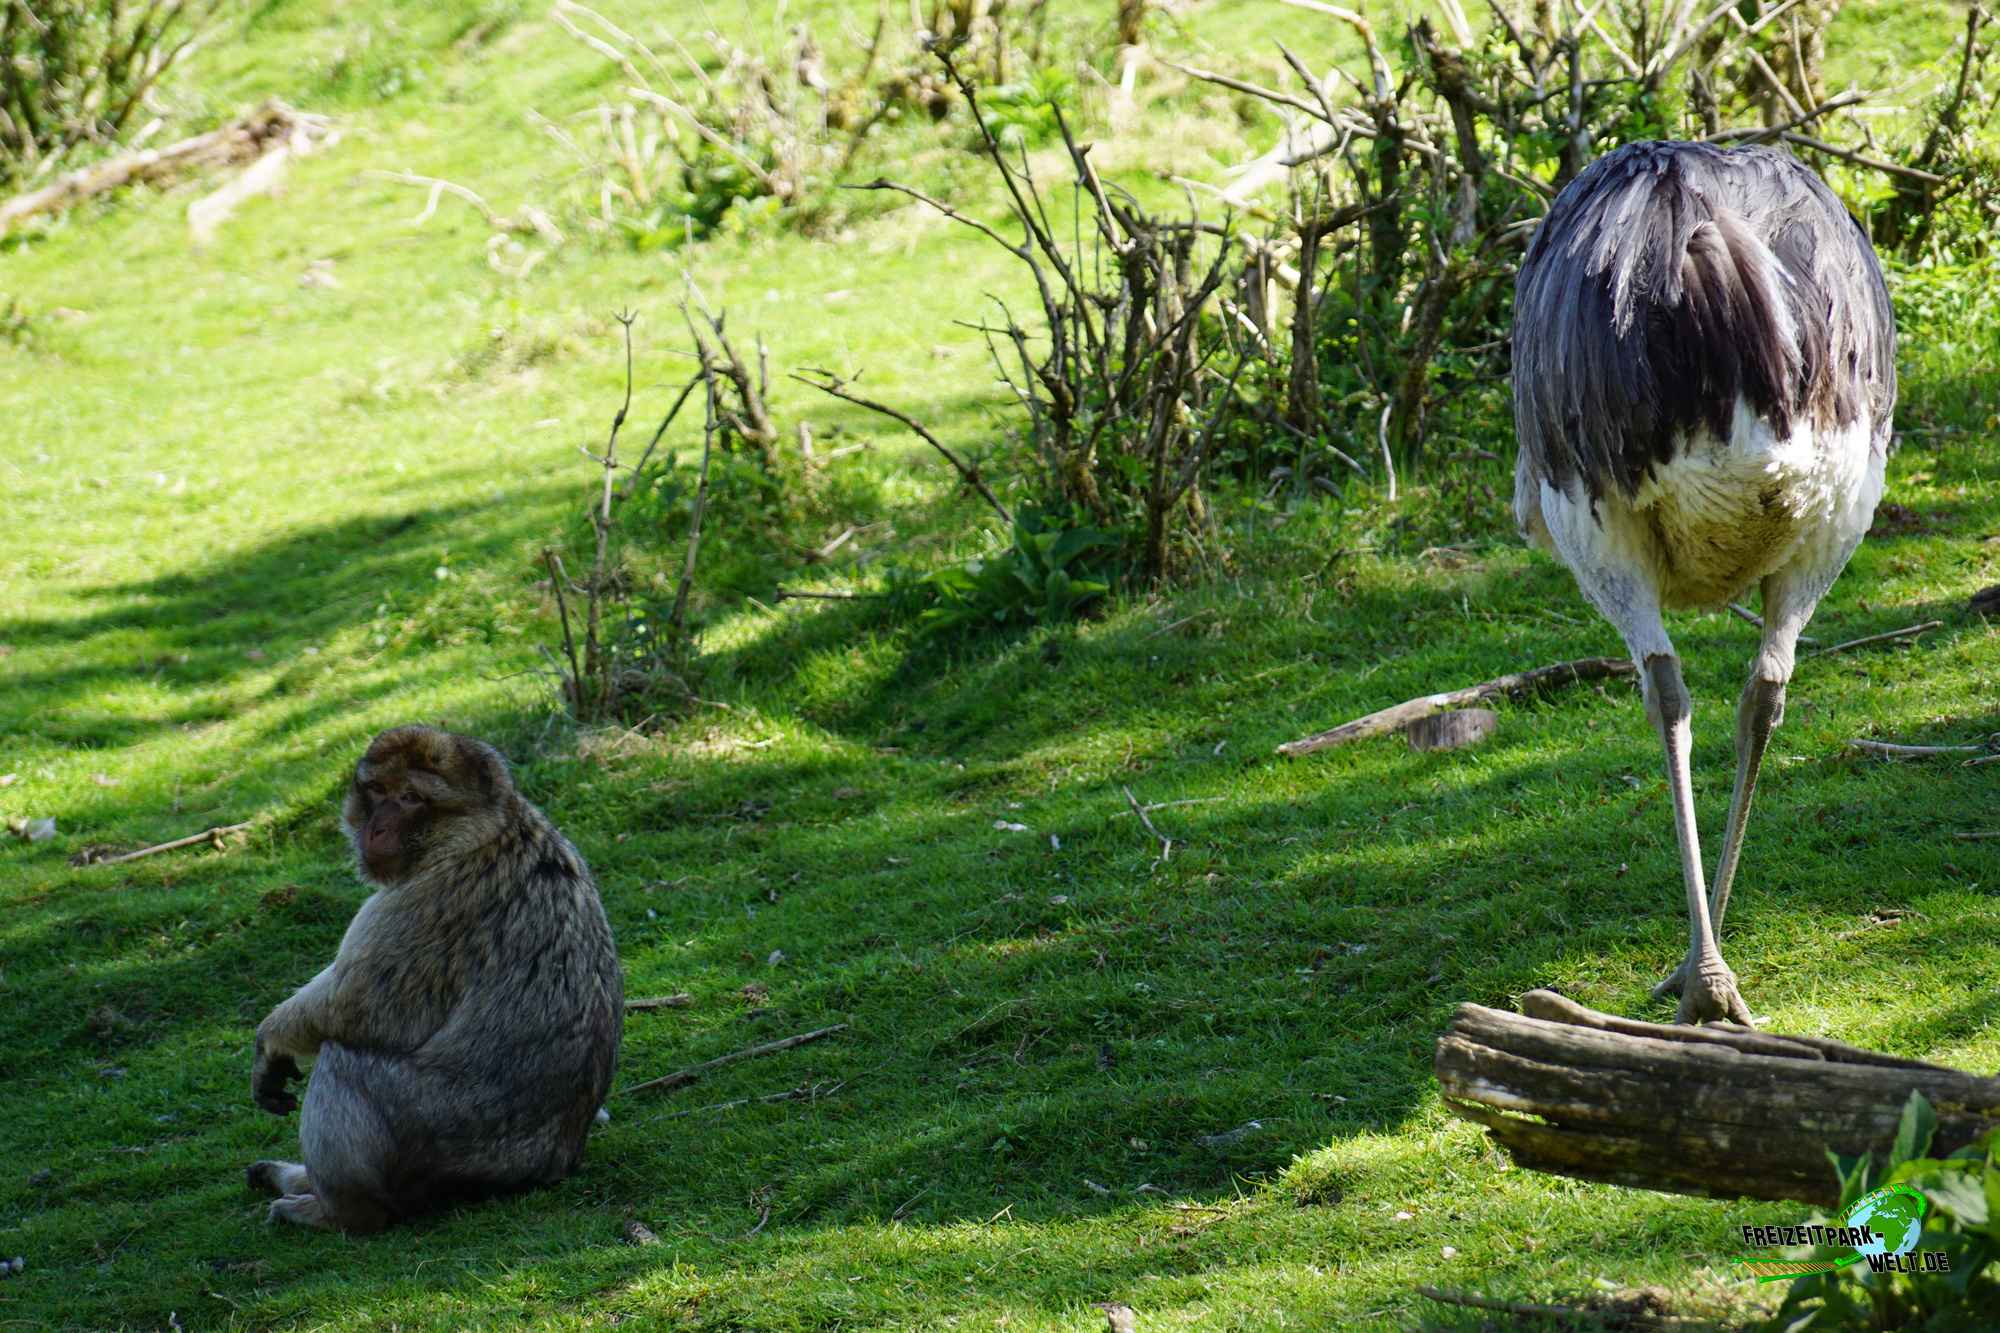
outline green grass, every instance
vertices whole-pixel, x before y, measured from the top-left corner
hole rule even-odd
[[[421,193],[365,173],[405,169],[465,182],[505,211],[561,191],[568,167],[522,112],[586,109],[606,88],[600,64],[526,7],[463,52],[469,9],[276,3],[204,55],[179,98],[216,116],[269,92],[341,115],[345,136],[194,251],[181,218],[192,189],[93,204],[0,258],[28,324],[0,353],[0,646],[0,815],[58,819],[57,840],[0,852],[0,1248],[29,1266],[0,1285],[0,1327],[546,1326],[1102,1328],[1092,1301],[1128,1301],[1150,1328],[1401,1327],[1436,1317],[1420,1281],[1537,1299],[1657,1283],[1684,1309],[1743,1309],[1727,1270],[1734,1226],[1800,1212],[1653,1195],[1521,1173],[1437,1105],[1430,1046],[1455,1007],[1548,985],[1609,1011],[1667,1017],[1645,992],[1685,943],[1671,827],[1655,746],[1630,689],[1582,690],[1505,711],[1499,735],[1471,752],[1419,756],[1387,740],[1288,763],[1274,744],[1415,694],[1617,645],[1562,572],[1503,534],[1504,463],[1419,482],[1401,499],[1232,509],[1232,566],[1161,599],[1125,598],[1094,623],[939,648],[874,604],[763,607],[772,586],[977,549],[984,519],[931,456],[786,382],[775,408],[878,443],[797,514],[793,545],[724,504],[703,598],[711,707],[657,734],[574,734],[529,671],[555,631],[535,557],[573,527],[622,374],[613,310],[639,307],[641,418],[686,371],[672,356],[682,258],[775,366],[849,369],[980,456],[998,453],[998,400],[976,336],[950,323],[1022,288],[1005,255],[910,208],[859,213],[833,238],[758,233],[663,257],[579,238],[518,282],[485,266],[485,226],[449,201],[420,229]],[[620,1078],[629,1083],[768,1038],[845,1021],[838,1038],[733,1068],[673,1098],[617,1097],[580,1174],[561,1187],[357,1241],[266,1227],[240,1167],[296,1143],[246,1095],[252,1025],[328,958],[361,895],[334,824],[344,772],[373,731],[416,719],[492,736],[597,870],[634,995],[688,990],[693,1007],[631,1017]],[[1903,274],[1905,435],[1888,494],[1910,517],[1865,545],[1811,630],[1829,642],[1940,617],[1918,645],[1803,662],[1768,768],[1724,945],[1771,1024],[1990,1072],[2000,1063],[2000,846],[1950,836],[1994,827],[1996,769],[1857,760],[1846,737],[1962,742],[1999,730],[2000,640],[1963,602],[2000,576],[2000,312],[1992,272]],[[1713,615],[1674,622],[1697,703],[1696,784],[1712,840],[1726,794],[1732,705],[1754,632]],[[1209,179],[1244,146],[1227,102],[1185,93],[1112,150],[1135,187],[1150,156]],[[1161,40],[1252,68],[1294,11],[1215,2]],[[884,154],[991,217],[998,205],[952,127],[899,129]],[[77,870],[66,858],[91,843],[130,847],[253,818],[244,844]],[[855,521],[880,522],[823,567],[796,556]],[[838,1083],[823,1099],[710,1110],[736,1098]],[[1155,810],[1171,858],[1126,813],[1125,787]],[[657,1248],[620,1243],[628,1216],[659,1233]],[[338,288],[299,284],[326,257]]]

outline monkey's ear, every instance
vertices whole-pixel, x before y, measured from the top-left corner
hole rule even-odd
[[[482,796],[490,798],[512,789],[511,776],[505,758],[491,746],[470,737],[453,736],[458,761],[472,782],[477,785]]]

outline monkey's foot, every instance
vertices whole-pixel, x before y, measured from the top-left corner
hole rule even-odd
[[[322,1229],[333,1229],[335,1225],[323,1203],[316,1194],[285,1194],[272,1203],[267,1214],[267,1222],[288,1222],[298,1225]]]
[[[270,1196],[313,1193],[309,1176],[304,1165],[277,1160],[261,1160],[251,1164],[246,1170],[246,1182],[251,1189]]]

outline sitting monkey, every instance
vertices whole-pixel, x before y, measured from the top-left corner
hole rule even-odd
[[[611,1085],[623,1019],[623,981],[609,925],[585,861],[545,816],[516,792],[504,758],[481,741],[408,725],[376,736],[357,766],[342,813],[363,877],[380,888],[359,907],[331,964],[270,1013],[258,1027],[251,1089],[258,1106],[282,1116],[300,1104],[285,1085],[300,1075],[295,1059],[314,1057],[299,1124],[304,1164],[261,1160],[247,1168],[250,1185],[276,1195],[269,1218],[365,1233],[446,1204],[554,1183],[578,1168],[587,1130]]]

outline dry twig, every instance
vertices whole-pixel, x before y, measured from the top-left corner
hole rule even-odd
[[[552,245],[562,245],[564,237],[545,211],[531,206],[524,207],[518,215],[500,215],[475,191],[451,181],[404,171],[387,171],[373,170],[364,174],[371,178],[429,188],[426,206],[411,222],[411,226],[421,226],[433,215],[442,196],[448,194],[471,205],[494,231],[538,235]]]
[[[847,1085],[847,1079],[828,1084],[807,1084],[776,1093],[735,1099],[703,1107],[669,1113],[658,1118],[669,1119],[724,1112],[750,1105],[772,1104],[793,1101],[817,1101],[835,1094]]]
[[[839,1023],[820,1029],[755,1045],[619,1090],[619,1096],[648,1091],[671,1091],[691,1084],[715,1070],[740,1061],[776,1053],[819,1040],[846,1030],[849,1024]]]
[[[1450,1305],[1498,1312],[1526,1318],[1555,1320],[1580,1326],[1613,1329],[1652,1330],[1706,1329],[1714,1326],[1706,1321],[1643,1312],[1588,1308],[1520,1301],[1511,1301],[1420,1285],[1416,1291],[1428,1299]]]
[[[210,843],[218,849],[222,849],[224,836],[247,830],[253,826],[254,820],[241,823],[216,827],[181,838],[120,854],[84,853],[72,862],[78,866],[117,864],[206,842]]]
[[[1943,621],[1935,619],[1895,630],[1862,637],[1817,650],[1807,656],[1816,657],[1834,654],[1847,650],[1880,642],[1910,638],[1942,626]]]
[[[1984,754],[1994,749],[1994,743],[1950,745],[1917,745],[1852,738],[1845,743],[1851,748],[1893,759],[1922,758],[1958,754]]]
[[[1161,852],[1159,858],[1153,863],[1155,868],[1169,859],[1172,848],[1172,840],[1158,830],[1149,818],[1148,807],[1142,807],[1127,785],[1121,788],[1133,813],[1149,833],[1161,843]]]
[[[789,589],[779,586],[776,590],[774,600],[778,602],[789,600],[870,600],[881,599],[886,594],[867,593],[841,590],[818,591]]]
[[[685,1008],[693,1005],[693,997],[685,992],[662,996],[631,999],[625,1000],[625,1008],[629,1011],[650,1011],[667,1008]]]

